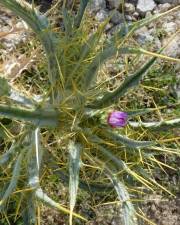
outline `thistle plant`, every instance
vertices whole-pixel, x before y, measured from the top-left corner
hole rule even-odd
[[[37,223],[37,213],[38,201],[69,214],[69,223],[73,225],[73,217],[86,221],[85,217],[74,212],[75,205],[79,187],[87,191],[100,192],[115,189],[122,208],[122,220],[124,225],[133,225],[138,224],[136,206],[131,202],[132,194],[129,190],[133,186],[141,184],[150,190],[154,190],[156,186],[168,191],[155,180],[144,166],[143,160],[149,164],[158,162],[155,157],[158,151],[162,152],[179,154],[177,150],[167,150],[161,143],[149,136],[144,139],[136,140],[126,136],[128,130],[135,132],[142,129],[153,132],[166,128],[171,129],[180,126],[180,117],[168,121],[152,122],[137,122],[136,118],[140,118],[141,115],[152,114],[156,109],[150,108],[134,110],[118,110],[115,105],[130,91],[137,86],[158,58],[162,58],[176,62],[179,60],[162,55],[164,47],[157,53],[153,53],[141,48],[129,47],[127,41],[137,29],[178,9],[177,7],[164,13],[153,16],[131,24],[124,23],[121,28],[108,40],[102,41],[103,32],[109,19],[100,25],[94,33],[87,32],[85,10],[88,4],[88,0],[81,0],[76,16],[71,15],[64,3],[62,9],[64,30],[62,28],[55,29],[50,24],[46,16],[41,14],[35,7],[22,0],[0,0],[0,4],[6,7],[23,19],[36,35],[44,50],[44,55],[48,69],[48,87],[39,98],[26,96],[9,84],[5,78],[0,78],[1,93],[0,116],[14,122],[16,133],[11,132],[5,125],[1,124],[5,134],[1,151],[0,163],[2,182],[1,181],[0,208],[2,215],[6,215],[8,209],[13,203],[16,208],[15,218],[21,214],[24,224],[32,225]],[[132,74],[128,75],[116,89],[109,91],[102,81],[98,81],[99,71],[106,61],[118,55],[122,56],[131,55],[138,55],[144,54],[148,56],[148,61]],[[62,183],[69,184],[69,209],[58,203],[43,191],[40,178],[44,167],[47,167],[59,176]],[[87,182],[80,174],[86,162],[97,168],[100,173],[110,180],[110,185],[108,181],[102,184],[93,182]],[[66,168],[60,169],[59,165],[65,154],[69,157],[64,163]],[[59,149],[62,149],[62,155],[59,157]],[[128,180],[129,176],[133,181],[132,185]],[[54,142],[57,146],[51,149]]]

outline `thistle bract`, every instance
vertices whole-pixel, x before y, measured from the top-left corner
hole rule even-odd
[[[107,121],[110,126],[114,128],[117,127],[122,127],[126,126],[128,117],[128,114],[125,112],[117,111],[113,111],[115,112],[111,112],[108,116],[108,117]]]

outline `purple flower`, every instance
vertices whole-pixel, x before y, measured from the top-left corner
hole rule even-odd
[[[107,121],[110,126],[114,128],[117,127],[123,127],[127,124],[128,114],[125,112],[117,111],[113,111],[115,112],[111,112],[108,116],[108,117]]]

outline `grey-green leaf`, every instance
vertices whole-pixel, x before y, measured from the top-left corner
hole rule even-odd
[[[2,166],[6,164],[10,161],[13,156],[15,156],[16,151],[15,153],[16,147],[14,144],[15,143],[13,143],[7,152],[6,152],[1,156],[0,157],[0,166]]]
[[[59,122],[58,121],[59,116],[57,111],[50,110],[52,111],[46,110],[29,110],[21,108],[10,106],[4,105],[0,105],[0,116],[2,116],[6,118],[13,119],[21,120],[26,122],[30,122],[35,125],[41,127],[49,126],[50,127],[57,127]]]
[[[138,85],[143,76],[150,68],[156,60],[156,57],[153,57],[152,59],[148,61],[145,65],[132,75],[128,76],[120,86],[114,91],[110,92],[106,92],[102,98],[102,99],[96,101],[89,106],[89,107],[94,108],[101,108],[106,107],[112,104],[112,102],[114,103],[128,91],[129,89],[134,87]]]
[[[23,217],[22,215],[23,219],[23,224],[26,225],[36,225],[36,205],[34,197],[34,193],[30,193],[32,194],[27,194],[26,197],[24,204],[25,204],[24,206]]]
[[[140,127],[149,129],[155,131],[164,130],[174,128],[179,128],[180,126],[180,118],[178,118],[174,119],[165,121],[155,122],[136,122],[130,121],[129,124],[131,126],[134,128],[138,128]]]
[[[64,6],[62,10],[63,12],[63,21],[65,29],[65,32],[67,37],[71,35],[72,33],[72,20],[69,14],[67,9],[66,9]]]
[[[90,0],[82,0],[80,2],[80,6],[76,17],[75,20],[74,25],[77,29],[80,25],[84,14],[86,8],[89,1]]]
[[[120,201],[122,205],[122,221],[124,225],[137,225],[137,218],[136,218],[134,206],[132,204],[130,200],[130,197],[128,192],[126,188],[122,182],[121,183],[115,174],[114,176],[114,171],[113,171],[108,167],[106,165],[105,170],[105,174],[108,176],[112,183]]]
[[[10,93],[10,87],[7,80],[4,78],[0,77],[0,96],[8,96]]]
[[[150,113],[156,110],[157,109],[151,108],[146,108],[144,109],[140,109],[128,111],[125,112],[128,114],[128,118],[135,117],[136,116],[140,116],[145,114]]]
[[[75,141],[70,141],[68,148],[69,150],[69,177],[70,175],[69,183],[70,201],[70,208],[72,212],[75,205],[77,193],[79,181],[79,173],[81,161],[80,160],[81,150],[82,146],[80,144],[76,143],[73,142]]]
[[[37,189],[39,186],[39,172],[42,155],[41,147],[39,141],[39,128],[34,129],[29,135],[29,138],[31,142],[30,148],[27,155],[28,157],[28,185],[32,188]]]
[[[6,201],[8,197],[9,197],[16,187],[18,179],[19,179],[21,166],[22,161],[25,151],[26,150],[22,150],[18,157],[14,166],[12,177],[8,187],[5,192],[1,200],[0,201],[0,208],[1,210],[2,206]]]
[[[151,146],[155,144],[153,141],[138,141],[128,138],[124,136],[110,131],[111,130],[107,130],[102,134],[107,138],[113,140],[114,143],[118,144],[122,144],[130,148],[141,148]]]
[[[122,54],[137,54],[138,52],[138,50],[134,48],[125,47],[123,48],[118,48],[114,45],[110,45],[109,47],[103,50],[96,56],[92,62],[84,75],[85,76],[84,81],[84,88],[87,89],[92,85],[92,82],[96,77],[98,70],[102,64],[106,62],[106,61],[112,57],[117,53]]]

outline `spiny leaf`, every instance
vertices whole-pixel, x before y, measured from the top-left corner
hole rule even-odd
[[[114,176],[114,171],[113,171],[108,167],[106,165],[105,170],[105,174],[108,176],[112,183],[120,201],[122,205],[122,212],[123,224],[126,225],[137,225],[137,219],[136,219],[134,206],[132,204],[130,200],[130,197],[127,190],[122,182],[121,183],[115,175]]]
[[[65,170],[66,171],[60,170],[59,171],[59,167],[57,163],[55,158],[47,151],[45,153],[44,161],[47,166],[52,170],[54,174],[56,174],[65,185],[68,186],[69,182],[69,173]],[[79,179],[79,188],[83,189],[84,190],[92,193],[93,192],[102,192],[111,191],[113,187],[111,187],[113,186],[108,184],[106,185],[92,182],[92,183],[87,182],[82,180],[83,179]]]
[[[98,70],[103,63],[104,63],[113,56],[117,53],[122,54],[135,54],[137,53],[137,49],[129,48],[130,47],[119,48],[119,50],[116,46],[112,45],[105,49],[97,55],[89,66],[89,67],[85,73],[84,84],[84,88],[87,89],[89,88],[96,77]]]
[[[108,159],[112,160],[115,165],[117,165],[118,169],[125,170],[127,172],[129,172],[130,171],[125,162],[120,159],[112,154],[113,153],[109,151],[101,145],[103,142],[103,140],[97,136],[95,135],[90,135],[89,137],[93,144],[94,143],[99,143],[97,144],[93,145],[105,155]]]
[[[0,77],[0,96],[8,96],[10,93],[10,87],[7,80],[4,78]]]
[[[96,145],[93,144],[97,149],[101,151],[104,156],[107,157],[108,161],[110,161],[109,160],[113,162],[113,164],[108,163],[105,163],[113,168],[114,168],[118,171],[120,170],[126,172],[128,174],[133,178],[141,183],[151,190],[153,190],[153,185],[148,179],[144,179],[144,178],[140,176],[128,167],[125,162],[118,157],[116,156],[110,151],[105,148],[101,145],[100,144]],[[101,143],[101,139],[95,137],[96,141],[100,143]]]
[[[25,208],[23,212],[23,224],[26,225],[36,225],[36,206],[35,202],[34,195],[33,193],[26,195],[25,201],[27,202],[24,202],[25,206],[23,207]]]
[[[1,156],[0,157],[0,166],[2,166],[6,164],[10,161],[13,156],[15,156],[16,151],[14,151],[18,148],[13,144],[15,143],[13,143],[7,152],[6,152]]]
[[[137,122],[129,121],[129,125],[133,127],[133,128],[137,128],[141,127],[149,129],[155,131],[164,130],[172,128],[179,128],[180,126],[180,118],[176,118],[178,119],[167,120],[169,121],[152,122]]]
[[[95,136],[94,135],[92,141],[98,142],[99,143],[98,145],[94,144],[96,145],[93,144],[96,148],[102,152],[105,157],[108,157],[106,158],[114,163],[109,165],[115,167],[115,169],[119,171],[120,169],[121,171],[123,170],[132,177],[134,178],[143,184],[151,190],[153,190],[152,187],[152,183],[147,180],[149,179],[144,179],[144,178],[140,176],[128,167],[125,162],[118,157],[117,157],[110,151],[103,147],[100,143],[102,143],[102,141],[99,137]],[[107,162],[106,164],[108,164]]]
[[[42,96],[39,96],[39,100],[36,96],[34,99],[31,99],[22,94],[18,91],[15,90],[11,88],[9,98],[16,102],[17,103],[22,104],[24,106],[31,107],[29,106],[34,107],[35,105],[36,103],[37,105],[37,101],[41,101],[42,100]]]
[[[63,7],[63,11],[62,9],[63,13],[63,22],[65,29],[66,36],[69,37],[72,33],[72,20],[69,14],[67,9],[65,8],[67,7]]]
[[[79,28],[80,25],[84,14],[86,8],[89,1],[90,0],[81,0],[80,2],[80,6],[78,10],[77,16],[76,16],[74,24],[75,28]]]
[[[70,212],[71,210],[70,217],[70,224],[72,224],[72,213],[76,202],[77,190],[78,190],[79,178],[80,161],[80,156],[81,148],[82,148],[80,144],[75,143],[72,141],[71,140],[68,147],[69,151],[69,172],[70,178],[69,183],[70,201]]]
[[[134,207],[130,201],[130,198],[128,192],[123,184],[119,181],[118,181],[116,177],[111,173],[111,176],[109,175],[110,178],[118,195],[119,199],[122,203],[122,205],[123,213],[122,211],[123,221],[124,225],[133,225],[137,224],[137,220],[135,215],[135,211]]]
[[[14,166],[13,173],[11,180],[8,187],[5,192],[1,200],[0,201],[0,208],[1,210],[2,206],[6,201],[8,197],[9,197],[16,187],[18,179],[19,179],[20,172],[22,160],[25,152],[25,150],[22,150],[18,157],[16,162]]]
[[[2,116],[6,118],[13,119],[21,120],[23,121],[30,122],[35,125],[38,126],[43,127],[45,126],[54,127],[58,126],[58,118],[59,116],[57,112],[55,111],[37,110],[28,110],[26,109],[9,106],[4,105],[0,105],[0,116]]]
[[[109,139],[111,139],[114,143],[119,144],[124,144],[124,145],[129,147],[130,148],[141,148],[153,145],[156,144],[152,141],[138,141],[131,139],[128,138],[124,136],[110,131],[111,130],[105,130],[107,131],[103,132],[103,136],[104,136]]]
[[[103,161],[103,165],[104,173],[107,177],[108,176],[112,183],[114,188],[115,189],[122,206],[122,211],[121,216],[123,220],[123,225],[137,225],[137,220],[135,215],[135,211],[134,207],[131,202],[129,194],[126,188],[122,182],[120,182],[120,181],[116,175],[118,172],[120,168],[113,169],[113,170],[109,167],[107,163],[105,165]],[[105,149],[103,147],[102,152],[104,153],[109,157],[110,155],[110,159],[113,159],[117,157],[111,157],[111,153]],[[99,138],[95,136],[93,136],[91,137],[97,139],[98,142]],[[99,163],[101,163],[101,161],[99,160],[95,160]],[[120,166],[121,168],[121,164],[120,162]],[[100,147],[102,146],[97,146]],[[108,154],[106,153],[109,152]],[[119,163],[118,164],[119,166]]]
[[[144,109],[140,109],[128,111],[125,112],[128,114],[128,118],[129,118],[142,115],[152,112],[158,110],[155,108],[148,108]]]
[[[28,184],[31,188],[35,189],[39,187],[39,169],[42,156],[42,152],[40,147],[39,138],[39,128],[37,128],[31,132],[28,137],[31,141],[31,145],[29,146],[30,148],[27,155],[28,157]]]
[[[70,210],[69,210],[53,200],[45,193],[43,191],[41,188],[38,188],[35,193],[36,196],[38,200],[39,200],[54,208],[59,210],[65,213],[66,214],[70,214]],[[81,219],[85,221],[88,221],[85,218],[80,215],[73,212],[73,216],[75,216],[77,218]]]
[[[135,211],[134,207],[130,201],[130,198],[128,192],[125,187],[121,182],[116,179],[116,177],[111,177],[112,182],[114,186],[120,200],[124,202],[122,203],[123,211],[123,221],[125,225],[130,225],[130,224],[134,225],[137,224],[137,220],[135,215]]]
[[[156,59],[156,57],[153,57],[152,59],[148,61],[145,65],[132,75],[128,76],[124,81],[115,91],[111,92],[106,92],[102,98],[102,99],[96,101],[89,106],[89,107],[94,108],[100,108],[108,106],[112,104],[113,101],[114,103],[121,97],[131,88],[138,85],[140,81],[144,74],[148,71],[155,61]]]
[[[73,77],[76,73],[80,67],[81,65],[82,67],[83,60],[87,59],[87,58],[90,54],[97,46],[104,30],[109,20],[110,19],[108,19],[99,26],[96,32],[92,34],[86,42],[81,48],[81,50],[79,54],[80,58],[77,63],[71,74],[71,77]],[[80,76],[76,76],[76,81],[78,81],[79,77]]]

